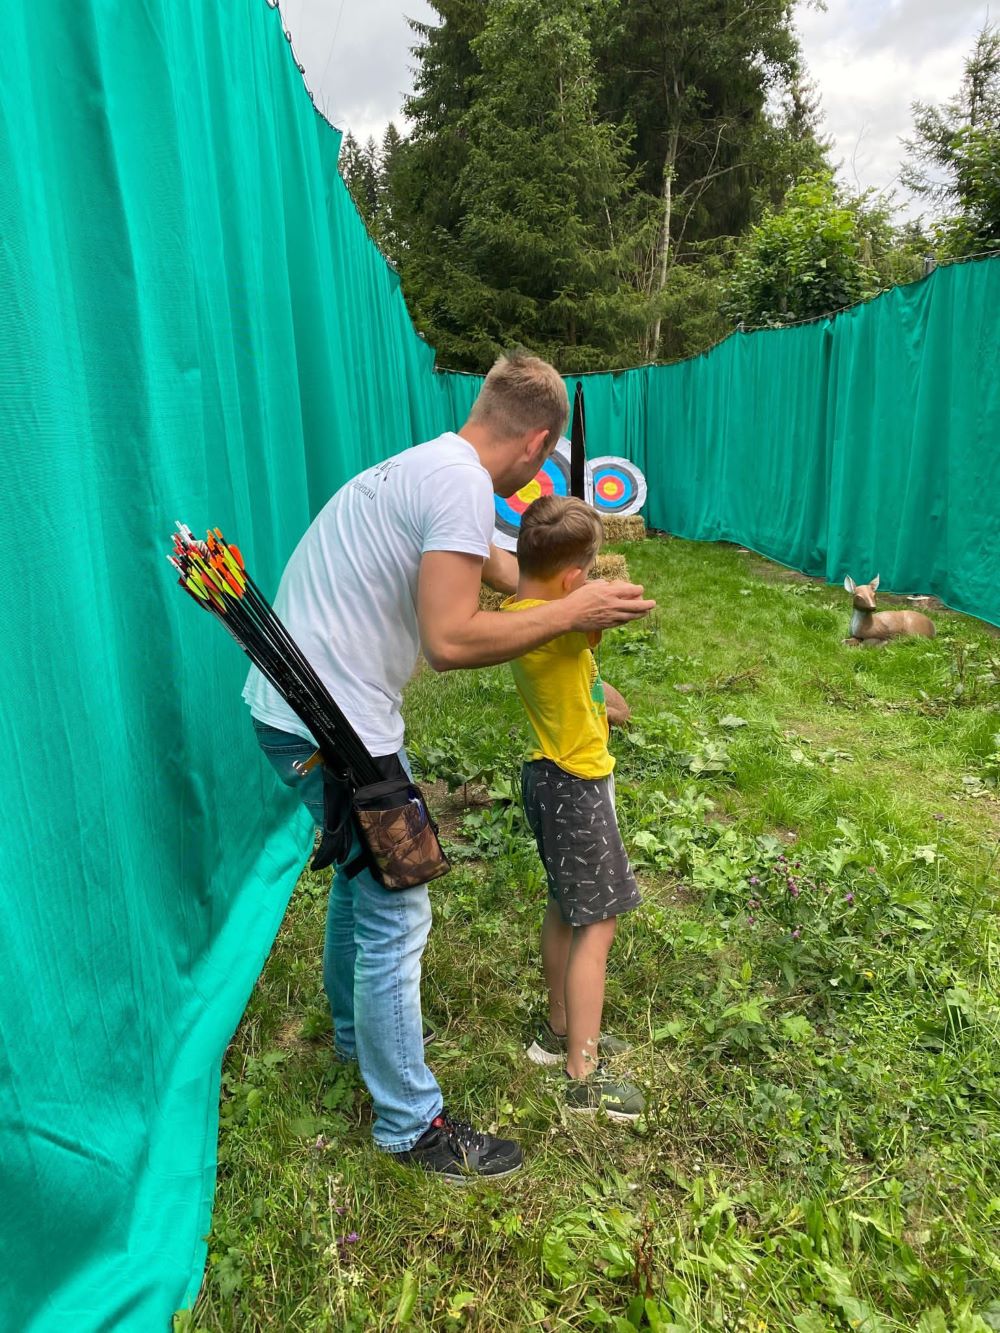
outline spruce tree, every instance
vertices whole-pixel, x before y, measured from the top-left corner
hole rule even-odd
[[[409,172],[423,158],[425,141],[434,137],[439,151],[451,147],[448,173],[432,182],[448,196],[429,209],[434,220],[408,232],[403,281],[419,322],[440,351],[442,363],[469,368],[484,368],[505,345],[523,342],[568,370],[583,370],[635,360],[645,307],[632,279],[640,220],[628,206],[627,139],[599,117],[590,30],[606,18],[607,4],[574,0],[494,0],[478,10],[486,24],[468,43],[467,67],[477,69],[463,89],[459,115],[426,98],[428,75],[423,80],[422,120],[404,154]]]
[[[939,215],[936,227],[938,251],[946,255],[962,255],[1000,248],[1000,27],[985,25],[965,63],[961,87],[954,97],[942,105],[915,103],[913,109],[915,122],[913,139],[906,141],[909,157],[900,175],[905,185],[932,205]]]

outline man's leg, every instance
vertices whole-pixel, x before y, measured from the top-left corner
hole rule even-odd
[[[335,868],[330,887],[323,955],[323,979],[334,1025],[334,1047],[339,1058],[347,1062],[357,1058],[354,1010],[354,977],[356,954],[353,890],[341,869]]]
[[[372,1135],[381,1147],[404,1154],[404,1162],[460,1180],[469,1172],[492,1177],[506,1176],[520,1167],[522,1153],[516,1143],[479,1132],[444,1115],[440,1089],[425,1062],[420,1002],[420,962],[432,919],[427,887],[394,892],[382,888],[366,870],[350,881],[338,869],[331,885],[324,953],[324,982],[334,1019],[336,1047],[344,1057],[355,1053],[377,1114]],[[296,788],[318,824],[323,818],[322,782],[317,769],[301,780],[292,764],[309,756],[314,747],[298,738],[254,722],[258,741],[286,785]],[[356,835],[347,862],[357,856],[359,846]],[[405,752],[398,757],[410,774]]]
[[[324,987],[330,1004],[334,1027],[334,1044],[339,1057],[346,1060],[355,1058],[353,973],[355,953],[352,891],[349,884],[340,872],[335,871],[331,882],[323,958]],[[316,747],[308,740],[253,721],[258,743],[284,784],[294,789],[312,816],[317,827],[322,827],[324,819],[324,797],[322,777],[319,768],[312,769],[303,779],[293,765],[309,759]]]
[[[424,1058],[420,996],[421,959],[432,919],[427,887],[395,891],[385,890],[365,869],[350,882],[353,904],[355,955],[353,973],[354,1035],[361,1074],[371,1094],[375,1112],[373,1136],[380,1147],[395,1152],[411,1149],[442,1109],[442,1093]]]

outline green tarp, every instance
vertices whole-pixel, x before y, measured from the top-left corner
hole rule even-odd
[[[0,10],[0,516],[8,553],[0,584],[3,677],[0,870],[3,890],[0,1021],[0,1330],[154,1330],[198,1290],[213,1191],[220,1058],[276,932],[308,835],[260,763],[239,695],[246,663],[231,641],[179,591],[165,557],[173,520],[224,527],[268,589],[311,515],[348,472],[440,430],[449,418],[447,380],[431,375],[433,354],[413,333],[396,278],[375,252],[335,170],[339,138],[311,109],[276,13],[259,0],[151,0],[132,6],[101,0],[34,0]]]
[[[652,524],[688,538],[736,540],[784,563],[839,583],[848,571],[860,582],[880,572],[883,589],[935,594],[952,606],[1000,625],[1000,262],[999,258],[950,267],[827,321],[793,329],[733,336],[704,357],[648,372],[648,409],[643,437],[650,495],[647,513]]]
[[[432,373],[433,352],[413,333],[396,278],[369,241],[335,169],[339,138],[313,111],[282,34],[280,16],[261,0],[146,0],[139,6],[103,0],[37,0],[0,9],[0,505],[5,557],[0,583],[2,686],[0,1022],[0,1329],[156,1330],[198,1291],[213,1195],[219,1062],[271,943],[310,838],[306,820],[278,789],[256,752],[239,697],[245,662],[227,637],[177,589],[164,556],[173,519],[224,528],[268,591],[310,517],[351,471],[462,420],[478,381]],[[878,568],[887,587],[935,592],[953,604],[998,622],[999,260],[947,270],[823,325],[731,339],[709,355],[683,365],[586,379],[590,451],[632,456],[648,474],[650,522],[692,538],[731,538],[813,572],[867,578]]]

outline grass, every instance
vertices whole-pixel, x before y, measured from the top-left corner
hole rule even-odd
[[[610,1330],[967,1333],[1000,1328],[1000,1060],[1000,967],[994,907],[1000,814],[1000,643],[988,628],[955,613],[934,611],[939,636],[873,650],[845,649],[848,597],[735,550],[664,539],[626,548],[632,572],[659,600],[654,619],[605,637],[601,671],[630,698],[634,722],[615,737],[620,819],[644,891],[644,906],[623,920],[612,956],[605,1025],[635,1041],[629,1068],[646,1089],[650,1112],[639,1128],[572,1120],[522,1050],[541,997],[537,950],[543,879],[514,796],[526,731],[505,669],[415,678],[406,700],[411,751],[426,782],[456,789],[444,812],[456,868],[432,888],[436,919],[425,960],[424,1007],[440,1033],[430,1058],[452,1109],[480,1123],[513,1128],[526,1149],[526,1170],[502,1186],[459,1189],[405,1172],[369,1144],[370,1105],[354,1074],[334,1065],[319,966],[327,881],[305,873],[225,1063],[218,1191],[206,1281],[194,1312],[177,1317],[182,1330]],[[465,805],[483,783],[494,799]]]

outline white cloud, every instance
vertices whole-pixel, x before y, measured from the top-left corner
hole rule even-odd
[[[414,62],[410,50],[416,39],[406,20],[410,17],[422,22],[435,19],[428,0],[408,0],[404,7],[398,0],[281,0],[285,25],[292,33],[296,55],[306,69],[305,80],[316,96],[317,103],[334,125],[352,132],[362,143],[371,133],[379,140],[389,120],[402,121],[402,101],[412,87],[411,68]]]
[[[917,100],[942,103],[958,91],[964,61],[989,12],[982,0],[877,0],[872,4],[855,0],[830,0],[828,10],[800,9],[797,20],[806,64],[820,92],[826,130],[834,142],[833,157],[840,165],[840,175],[851,188],[893,189],[905,151],[900,141],[912,131],[912,103]],[[898,200],[907,212],[919,211],[919,206],[898,190]]]

